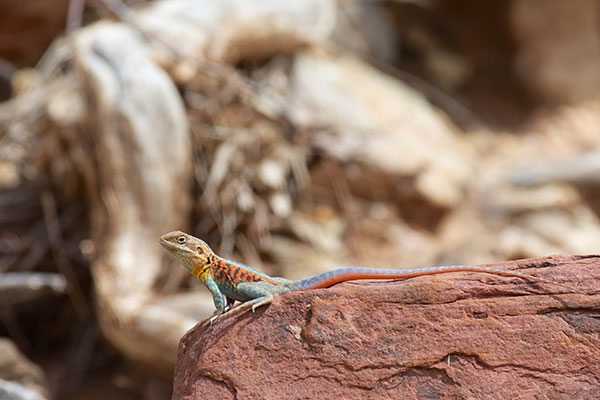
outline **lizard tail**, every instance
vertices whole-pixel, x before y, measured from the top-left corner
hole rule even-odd
[[[290,286],[291,290],[305,290],[323,288],[331,286],[338,283],[352,280],[371,279],[403,279],[421,276],[458,272],[475,272],[491,274],[512,277],[518,277],[527,280],[565,287],[573,291],[578,291],[567,285],[540,278],[533,276],[511,271],[484,267],[458,265],[456,266],[442,266],[416,269],[398,270],[357,267],[342,268],[320,274],[313,277],[292,282]]]

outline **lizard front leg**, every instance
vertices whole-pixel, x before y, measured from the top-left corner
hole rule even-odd
[[[218,318],[223,314],[226,304],[226,298],[221,292],[217,284],[211,277],[207,277],[204,283],[211,293],[212,295],[214,304],[216,309],[212,316],[202,323],[202,326],[206,326],[211,324]],[[227,306],[231,307],[230,306],[230,302],[227,298]]]

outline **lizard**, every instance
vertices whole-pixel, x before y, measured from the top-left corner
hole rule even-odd
[[[537,277],[507,270],[465,265],[443,266],[403,270],[356,267],[341,268],[300,280],[291,280],[270,276],[241,263],[225,259],[217,255],[203,240],[180,231],[174,231],[161,236],[160,243],[164,248],[174,255],[193,276],[201,280],[211,293],[216,310],[202,325],[211,325],[216,320],[251,308],[253,313],[258,307],[272,303],[274,296],[293,291],[325,288],[341,282],[366,279],[404,279],[422,276],[458,272],[470,272],[483,273],[520,278],[531,281],[561,286],[577,291],[567,285]],[[233,309],[235,301],[242,303]]]

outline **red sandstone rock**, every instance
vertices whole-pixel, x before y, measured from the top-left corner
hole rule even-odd
[[[173,399],[369,399],[374,398],[419,399],[491,398],[496,399],[532,398],[579,399],[600,398],[600,256],[553,256],[494,265],[499,268],[514,269],[574,286],[587,294],[571,293],[559,286],[529,283],[519,279],[480,274],[462,273],[422,277],[401,281],[365,281],[340,284],[328,289],[292,293],[276,297],[270,306],[222,320],[205,329],[198,324],[181,339],[176,367]]]

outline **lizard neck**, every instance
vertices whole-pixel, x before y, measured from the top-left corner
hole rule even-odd
[[[189,271],[193,276],[199,279],[204,283],[206,282],[207,270],[209,268],[207,268],[203,266],[196,266],[189,270]]]
[[[190,271],[191,274],[202,281],[205,284],[208,277],[209,279],[211,272],[211,267],[216,267],[221,263],[218,261],[227,261],[223,259],[213,253],[206,256],[208,257],[206,259],[203,263],[196,263]]]
[[[175,253],[176,256],[184,267],[187,269],[190,274],[199,279],[204,283],[205,283],[209,273],[210,267],[216,263],[219,257],[215,253],[208,254],[204,257],[200,258],[196,256],[192,255],[190,256],[189,252],[180,251]]]

